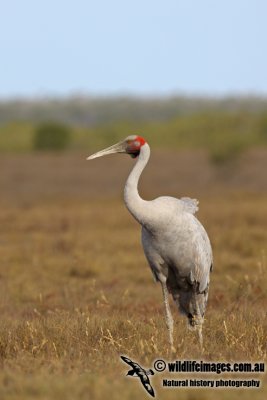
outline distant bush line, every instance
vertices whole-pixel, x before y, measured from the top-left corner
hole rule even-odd
[[[65,149],[78,151],[86,154],[114,143],[131,134],[143,135],[154,148],[177,149],[191,148],[206,149],[209,153],[211,161],[218,164],[235,159],[243,150],[254,147],[267,145],[267,111],[221,111],[209,110],[178,116],[162,121],[134,121],[125,119],[111,122],[105,122],[92,126],[73,124],[53,122],[46,123],[19,121],[7,122],[0,125],[0,152],[30,152],[36,149],[47,150],[53,150]]]

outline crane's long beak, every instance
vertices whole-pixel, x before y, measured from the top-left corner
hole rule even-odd
[[[88,157],[87,160],[90,160],[107,155],[117,153],[125,153],[126,151],[126,149],[125,142],[123,141],[102,150]]]

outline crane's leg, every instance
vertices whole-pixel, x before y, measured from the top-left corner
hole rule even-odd
[[[174,322],[173,324],[173,319],[170,308],[169,304],[168,293],[167,287],[165,282],[161,282],[163,295],[165,310],[166,323],[169,334],[169,339],[171,347],[171,351],[175,351],[173,344],[173,328]]]
[[[203,341],[202,328],[202,324],[200,324],[197,328],[199,341],[200,345],[200,348],[202,352],[203,350]]]
[[[198,293],[193,287],[193,291],[181,292],[179,301],[182,301],[182,310],[187,313],[188,321],[188,325],[189,329],[195,331],[198,337],[199,344],[200,346],[200,350],[203,351],[203,341],[202,328],[204,320],[203,294]]]
[[[202,323],[203,323],[197,315],[192,316],[192,314],[190,314],[188,328],[189,326],[189,329],[194,331],[197,332],[200,348],[201,351],[203,351],[203,342],[202,327]]]
[[[197,329],[201,352],[203,352],[203,337],[202,333],[203,317],[201,315],[199,305],[197,301],[196,303],[197,314],[196,318],[197,322],[196,329]]]

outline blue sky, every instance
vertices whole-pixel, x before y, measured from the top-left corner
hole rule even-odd
[[[222,1],[210,0],[137,0],[133,1],[121,0],[78,0],[74,1],[48,0],[40,2],[31,0],[11,0],[1,3],[0,24],[1,75],[0,84],[0,97],[56,95],[82,94],[167,94],[179,93],[221,95],[232,93],[242,93],[267,94],[267,0],[226,0]]]

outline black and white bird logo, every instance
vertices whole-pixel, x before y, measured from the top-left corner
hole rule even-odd
[[[153,397],[155,397],[155,394],[149,380],[148,375],[154,375],[154,373],[152,369],[146,370],[142,368],[139,364],[124,356],[121,356],[121,359],[126,363],[132,367],[132,369],[127,372],[126,376],[138,377],[140,380],[146,391]]]

